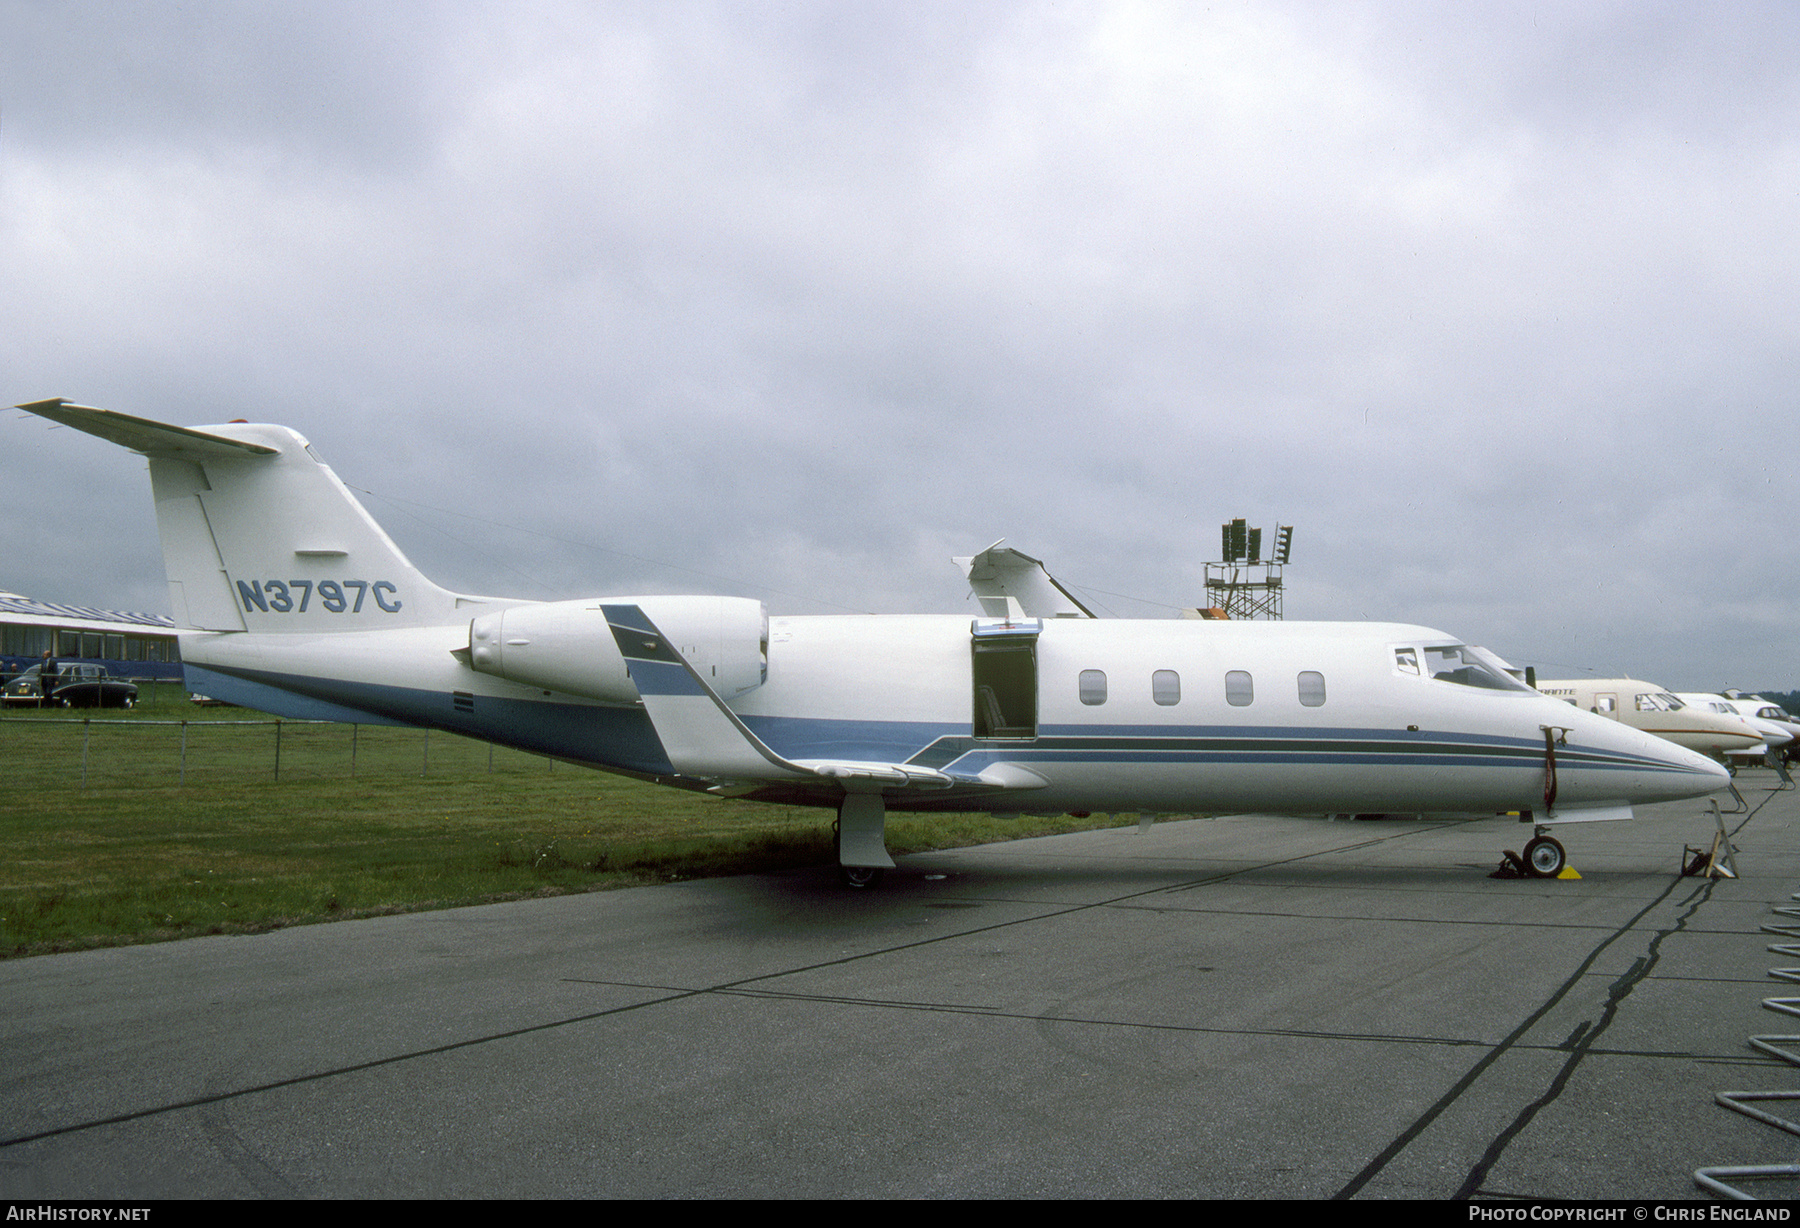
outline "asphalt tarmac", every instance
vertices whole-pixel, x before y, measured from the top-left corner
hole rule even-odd
[[[340,1197],[1021,1197],[1698,1198],[1697,1167],[1792,1162],[1795,1137],[1714,1104],[1716,1091],[1800,1089],[1800,1070],[1750,1048],[1749,1035],[1800,1031],[1760,1005],[1785,987],[1768,969],[1800,961],[1768,950],[1800,884],[1800,792],[1774,792],[1771,772],[1738,777],[1750,812],[1727,816],[1741,879],[1679,878],[1683,847],[1709,844],[1715,821],[1698,802],[1643,808],[1636,821],[1558,828],[1580,880],[1490,879],[1503,848],[1521,849],[1530,832],[1510,821],[1321,821],[1233,815],[907,857],[877,890],[848,891],[826,870],[687,883],[0,963],[0,1198]],[[1794,1197],[1792,1180],[1757,1190]]]

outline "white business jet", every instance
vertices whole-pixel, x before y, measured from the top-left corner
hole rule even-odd
[[[1779,705],[1759,695],[1747,694],[1735,689],[1727,689],[1718,696],[1738,714],[1755,721],[1772,723],[1791,735],[1790,740],[1782,749],[1785,757],[1792,758],[1796,750],[1800,750],[1800,720]],[[1776,748],[1776,742],[1770,741],[1771,750]]]
[[[1727,752],[1727,762],[1735,766],[1780,760],[1789,744],[1800,734],[1800,726],[1763,716],[1761,712],[1772,708],[1765,703],[1735,703],[1716,693],[1685,693],[1675,693],[1675,697],[1690,708],[1741,719],[1764,740],[1760,744]]]
[[[866,884],[892,863],[883,844],[886,811],[1404,813],[1520,814],[1541,824],[1525,859],[1541,875],[1560,871],[1564,852],[1544,823],[1629,816],[1631,805],[1699,796],[1728,785],[1720,767],[1673,744],[1540,695],[1509,675],[1504,661],[1436,630],[1402,624],[1096,620],[1048,595],[1069,618],[1033,615],[1016,594],[1001,616],[769,616],[757,600],[714,596],[613,596],[544,603],[449,593],[421,575],[299,433],[277,425],[233,423],[189,429],[52,399],[19,407],[146,455],[188,688],[277,715],[432,727],[675,786],[772,801],[835,807],[845,879]],[[1043,595],[1023,557],[989,557],[994,586]]]
[[[1722,762],[1735,753],[1752,751],[1760,757],[1763,735],[1737,714],[1692,706],[1657,684],[1629,678],[1537,680],[1538,690],[1583,710],[1626,724]]]

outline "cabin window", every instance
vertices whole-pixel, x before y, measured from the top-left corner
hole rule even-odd
[[[1177,705],[1180,701],[1180,675],[1174,670],[1156,670],[1152,676],[1152,692],[1154,703],[1165,706]]]
[[[1251,674],[1245,671],[1229,671],[1225,677],[1227,702],[1233,706],[1249,706],[1253,701],[1253,684]]]
[[[1078,692],[1081,703],[1092,706],[1105,704],[1107,697],[1107,678],[1104,671],[1091,669],[1080,671],[1078,682]]]
[[[1326,700],[1325,682],[1322,673],[1314,671],[1304,671],[1299,673],[1297,678],[1299,702],[1304,706],[1313,707],[1323,706]]]
[[[1408,647],[1395,649],[1395,667],[1400,671],[1417,675],[1419,671],[1416,649]]]

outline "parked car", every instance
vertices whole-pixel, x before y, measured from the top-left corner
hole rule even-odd
[[[138,695],[137,685],[110,676],[105,666],[87,662],[62,662],[53,678],[50,704],[63,707],[106,707],[129,708],[135,705]],[[5,685],[2,699],[6,706],[38,705],[40,700],[40,666],[33,666]]]

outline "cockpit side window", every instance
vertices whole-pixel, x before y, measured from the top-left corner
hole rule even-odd
[[[1417,650],[1410,647],[1401,647],[1394,650],[1395,662],[1395,668],[1399,671],[1416,675],[1420,672],[1419,668]]]
[[[1484,649],[1463,645],[1435,645],[1424,647],[1423,653],[1427,675],[1437,680],[1484,689],[1531,694],[1537,693],[1509,673],[1507,664]]]

